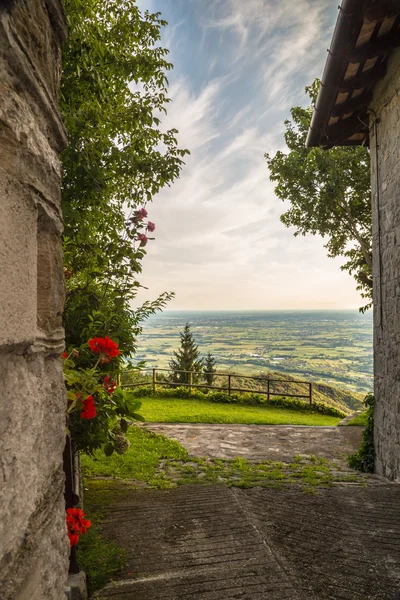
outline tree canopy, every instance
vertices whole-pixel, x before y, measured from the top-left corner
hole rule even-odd
[[[285,120],[285,139],[288,151],[278,151],[274,156],[266,155],[271,180],[276,183],[275,192],[279,199],[290,202],[290,207],[281,217],[281,221],[288,227],[296,227],[294,235],[319,234],[324,238],[329,257],[343,256],[346,260],[342,268],[354,276],[362,296],[371,300],[372,294],[372,221],[371,210],[370,165],[368,150],[363,146],[345,147],[337,147],[327,150],[316,148],[306,148],[306,139],[311,120],[313,108],[319,90],[320,82],[316,80],[306,90],[311,100],[311,106],[306,108],[294,107],[291,111],[291,120]],[[368,308],[369,304],[360,310]]]
[[[93,335],[107,335],[118,340],[122,354],[131,354],[135,348],[135,337],[140,331],[140,322],[150,314],[164,305],[173,295],[168,293],[134,311],[131,306],[140,285],[141,262],[155,226],[146,220],[146,206],[163,187],[172,183],[179,175],[187,151],[178,147],[175,129],[162,131],[161,121],[169,100],[167,94],[167,73],[172,66],[166,59],[168,51],[159,45],[161,28],[165,25],[159,14],[141,13],[135,3],[122,0],[64,0],[69,32],[63,55],[63,73],[61,87],[61,109],[70,142],[62,157],[63,172],[62,205],[65,222],[64,240],[67,290],[65,321],[67,345],[79,346]]]

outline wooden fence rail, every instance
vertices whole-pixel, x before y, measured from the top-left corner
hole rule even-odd
[[[281,396],[299,398],[303,398],[309,401],[310,406],[313,401],[313,391],[312,382],[304,381],[271,379],[264,377],[247,376],[231,373],[212,373],[213,377],[220,377],[227,378],[227,385],[223,386],[209,385],[196,382],[196,378],[206,377],[207,373],[200,373],[191,371],[154,368],[150,369],[126,371],[122,375],[131,373],[149,376],[149,380],[135,383],[122,383],[120,387],[127,388],[131,388],[151,386],[155,392],[158,386],[167,387],[185,387],[199,389],[209,389],[227,392],[229,396],[233,392],[255,393],[266,395],[269,401],[272,396]],[[235,378],[246,379],[256,381],[264,388],[260,390],[254,390],[246,388],[232,387],[232,380]],[[157,372],[164,372],[172,374],[184,374],[188,375],[187,382],[177,382],[157,379]],[[276,391],[276,385],[297,385],[302,385],[307,386],[307,393],[292,393],[288,391]]]

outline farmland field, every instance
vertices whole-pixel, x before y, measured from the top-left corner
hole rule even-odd
[[[135,360],[145,360],[148,367],[166,368],[174,350],[179,347],[179,334],[187,321],[203,356],[209,351],[216,357],[218,370],[250,375],[272,371],[286,373],[305,380],[318,381],[360,392],[369,392],[372,388],[373,361],[372,344],[372,313],[363,315],[355,311],[280,311],[252,312],[168,311],[152,317],[145,325],[143,334],[139,339],[139,345]]]

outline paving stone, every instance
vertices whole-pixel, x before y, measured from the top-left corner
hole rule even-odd
[[[166,491],[132,491],[129,497],[103,511],[107,516],[102,525],[104,534],[127,548],[128,563],[116,582],[108,585],[95,597],[100,600],[400,600],[400,486],[371,479],[366,486],[355,486],[324,488],[311,495],[294,486],[243,490],[222,486],[184,486]],[[179,440],[193,455],[228,458],[251,452],[252,458],[291,460],[295,454],[316,454],[337,461],[340,474],[345,468],[345,454],[356,449],[360,440],[360,427],[331,428],[248,426],[172,425],[149,425],[149,429]],[[227,440],[240,440],[233,450]],[[309,450],[319,443],[315,451]]]
[[[340,467],[347,468],[347,455],[356,451],[361,443],[362,427],[318,427],[296,426],[242,425],[186,424],[145,424],[147,429],[156,433],[165,435],[180,442],[188,451],[192,455],[200,457],[231,459],[239,456],[259,461],[266,460],[277,460],[290,463],[296,455],[308,456],[312,454],[334,461]]]

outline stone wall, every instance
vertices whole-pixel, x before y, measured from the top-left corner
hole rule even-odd
[[[60,171],[59,154],[67,143],[57,106],[57,94],[60,76],[60,47],[65,35],[65,21],[59,0],[3,0],[0,4],[0,389],[0,597],[4,600],[63,600],[67,574],[69,547],[65,529],[64,482],[62,455],[65,438],[65,394],[60,356],[64,346],[61,319],[64,301],[64,288],[60,236],[62,229],[60,202]]]
[[[387,76],[375,88],[372,107],[379,121],[372,126],[371,137],[372,186],[373,209],[374,299],[374,344],[376,413],[375,414],[375,443],[377,454],[376,471],[394,481],[400,481],[400,50],[396,50],[391,58]],[[371,113],[371,124],[375,123],[375,115]]]

